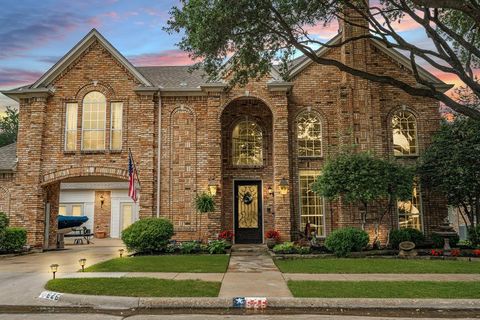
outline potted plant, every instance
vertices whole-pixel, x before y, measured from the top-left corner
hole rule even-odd
[[[201,221],[202,219],[202,215],[203,213],[214,212],[215,210],[215,200],[212,194],[204,192],[196,195],[195,200],[195,206],[197,211],[200,212],[200,226],[202,225]],[[202,239],[201,228],[198,227],[198,220],[197,223],[197,228],[199,232],[199,240],[201,241]]]
[[[226,247],[227,249],[231,248],[232,244],[233,237],[234,235],[232,231],[230,230],[223,230],[218,236],[218,240],[222,240],[226,243]]]
[[[276,245],[280,238],[280,234],[278,231],[274,230],[268,230],[265,235],[266,239],[266,243],[268,248],[271,249]]]

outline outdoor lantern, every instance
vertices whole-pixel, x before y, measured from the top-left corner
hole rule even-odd
[[[59,265],[57,264],[51,264],[50,267],[50,269],[53,275],[53,279],[55,279],[56,271],[57,273]]]
[[[270,186],[269,185],[267,191],[270,196],[274,196],[274,191],[272,187]]]
[[[121,259],[123,256],[124,250],[123,248],[118,250],[119,251],[119,255]]]
[[[210,179],[208,185],[210,194],[213,196],[216,196],[217,192],[217,185],[214,179]]]
[[[82,269],[82,272],[84,272],[84,268],[86,264],[86,258],[81,258],[80,260],[79,258],[79,263]]]
[[[288,193],[289,186],[288,182],[286,178],[282,178],[280,181],[279,186],[280,194],[284,196],[285,195]]]

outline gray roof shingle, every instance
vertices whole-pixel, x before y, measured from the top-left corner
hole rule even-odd
[[[0,148],[0,171],[10,171],[14,169],[16,165],[16,143],[12,143],[12,144],[1,147]]]
[[[159,86],[165,88],[197,88],[201,85],[207,83],[207,79],[204,71],[200,69],[196,69],[191,72],[190,73],[189,66],[154,66],[150,67],[135,67],[139,72],[156,86]]]

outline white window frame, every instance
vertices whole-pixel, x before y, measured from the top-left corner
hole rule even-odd
[[[302,228],[302,208],[301,177],[304,176],[315,176],[317,177],[321,175],[321,170],[299,170],[298,173],[298,205],[299,203],[298,211],[299,227]],[[326,237],[326,218],[325,220],[326,213],[325,198],[323,197],[317,196],[322,199],[320,200],[322,201],[321,208],[323,214],[322,215],[322,224],[323,234],[317,234],[317,237],[324,238]],[[302,231],[304,230],[299,230]]]
[[[110,150],[120,151],[123,147],[123,102],[111,102],[110,105]],[[113,126],[114,123],[113,110],[114,105],[119,105],[120,111],[120,129],[114,129]],[[120,144],[119,148],[113,148],[113,131],[120,132]]]
[[[424,224],[424,217],[423,202],[421,188],[420,184],[417,183],[418,197],[418,205],[419,213],[420,227],[419,231],[424,232],[425,229]],[[398,203],[399,202],[397,199],[396,206],[397,217],[398,227],[399,229],[403,229],[402,228],[400,224],[400,217],[401,215],[405,217],[413,215],[411,213],[407,214],[402,214],[399,212]],[[412,191],[413,193],[413,189],[412,187]]]
[[[243,120],[236,122],[231,132],[231,146],[232,158],[231,156],[232,165],[236,167],[260,167],[264,166],[265,162],[265,147],[264,143],[265,133],[262,127],[258,122],[248,119],[243,119]],[[258,163],[245,163],[239,164],[237,163],[240,156],[241,152],[236,153],[238,146],[237,147],[238,142],[236,142],[234,137],[234,133],[237,127],[244,123],[248,124],[253,123],[257,126],[255,127],[260,131],[261,137],[261,161]]]
[[[418,157],[419,153],[418,127],[418,120],[416,115],[411,111],[405,108],[405,109],[401,108],[403,109],[396,110],[392,115],[390,118],[390,132],[392,144],[392,150],[394,157]],[[410,114],[413,118],[415,122],[415,153],[403,154],[396,154],[395,147],[393,127],[393,121],[394,117],[398,116],[401,113],[406,113]]]
[[[296,118],[295,125],[295,136],[296,142],[297,156],[300,158],[322,158],[323,156],[323,150],[324,128],[322,120],[322,117],[316,112],[310,110],[306,110],[299,113]],[[298,137],[299,132],[298,127],[300,118],[307,114],[308,114],[312,115],[318,119],[320,124],[320,142],[319,140],[320,148],[320,155],[300,155],[299,149],[300,151],[299,144],[300,140]]]
[[[65,207],[65,215],[68,216],[73,216],[73,206],[80,206],[81,208],[81,216],[85,216],[85,208],[84,203],[72,202],[61,202],[63,203],[59,203],[59,207],[61,206]]]
[[[68,102],[67,104],[66,102],[65,113],[65,130],[64,135],[65,139],[64,144],[64,150],[68,152],[73,152],[77,150],[77,145],[78,123],[78,103],[74,102]],[[74,120],[75,125],[74,129],[68,129],[68,121],[70,113],[69,110],[69,106],[75,106],[75,122]],[[75,132],[74,147],[73,149],[68,149],[68,133],[70,132]]]
[[[102,129],[85,129],[85,117],[84,102],[85,96],[82,102],[82,126],[81,130],[82,130],[81,146],[81,150],[84,151],[90,151],[95,152],[95,151],[99,152],[107,150],[106,149],[106,143],[107,121],[107,102],[108,102],[106,97],[102,92],[98,91],[92,91],[88,93],[87,94],[87,95],[93,92],[97,92],[101,94],[105,97],[105,102],[104,123],[104,128]],[[95,149],[85,149],[84,146],[84,135],[85,131],[90,131],[88,132],[97,131],[103,131],[104,133],[103,142],[103,148]]]

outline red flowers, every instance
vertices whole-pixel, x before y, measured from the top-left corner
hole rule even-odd
[[[430,253],[431,253],[432,256],[439,256],[443,255],[443,250],[432,249]]]
[[[476,249],[472,251],[473,255],[477,257],[480,257],[480,249]]]
[[[451,252],[451,256],[456,257],[460,256],[461,253],[459,249],[452,249]]]
[[[265,237],[268,239],[274,239],[278,241],[280,238],[280,233],[278,231],[274,230],[270,230],[266,232]]]
[[[223,230],[218,236],[218,240],[232,241],[234,235],[232,231],[230,230]]]

